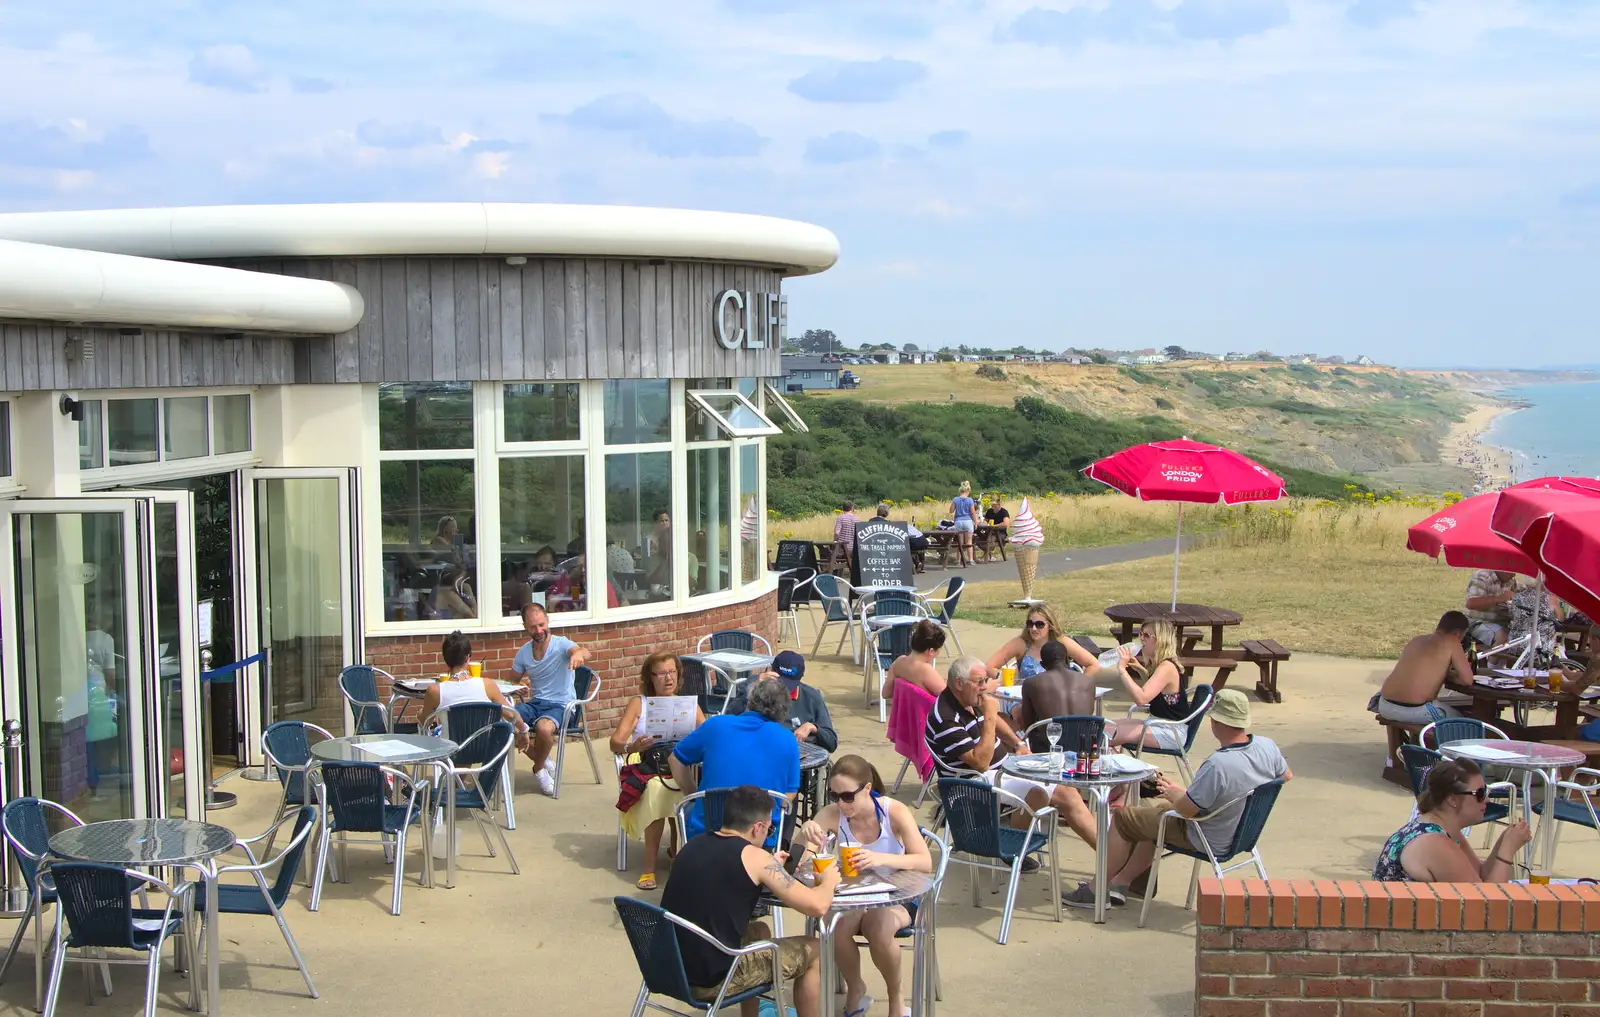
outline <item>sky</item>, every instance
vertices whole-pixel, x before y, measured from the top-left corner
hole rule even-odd
[[[1557,366],[1594,360],[1592,283],[1600,230],[1600,4],[1561,0],[637,0],[492,0],[239,3],[235,0],[0,0],[0,211],[301,201],[470,200],[641,204],[761,213],[817,223],[839,235],[842,258],[828,273],[788,282],[791,331],[831,328],[844,342],[1049,348],[1144,347],[1362,355],[1403,366]]]

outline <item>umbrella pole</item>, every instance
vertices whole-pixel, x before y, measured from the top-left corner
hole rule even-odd
[[[1181,550],[1182,518],[1182,502],[1178,502],[1177,531],[1175,537],[1172,594],[1172,609],[1175,610],[1178,590],[1179,562]]]

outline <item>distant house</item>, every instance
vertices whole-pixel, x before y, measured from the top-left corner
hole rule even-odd
[[[902,362],[902,355],[898,351],[892,350],[876,350],[871,352],[870,357],[872,361],[881,364],[898,364]]]
[[[1115,363],[1122,365],[1131,365],[1133,363],[1133,359],[1127,355],[1120,355],[1115,358]]]
[[[839,389],[841,366],[837,361],[826,361],[819,357],[799,356],[784,356],[781,361],[783,372],[783,387],[785,391],[802,391],[810,389]]]
[[[1089,358],[1085,356],[1074,353],[1062,353],[1056,357],[1057,362],[1075,365],[1081,365],[1089,362]]]
[[[905,364],[922,364],[931,361],[934,355],[921,351],[916,351],[908,352],[902,351],[900,354],[900,363]]]
[[[1336,355],[1320,358],[1319,363],[1327,365],[1344,365],[1346,362],[1344,357]]]
[[[1136,355],[1133,361],[1137,364],[1154,364],[1166,362],[1168,358],[1163,354],[1157,353],[1150,353]]]
[[[1242,352],[1231,351],[1226,353],[1222,359],[1228,362],[1244,361],[1250,358],[1250,354]]]
[[[986,358],[978,355],[967,354],[960,357],[962,362],[974,363],[981,362]]]
[[[1286,363],[1295,365],[1304,364],[1315,364],[1317,360],[1317,355],[1310,353],[1300,353],[1296,354],[1289,354],[1283,358]]]
[[[1353,363],[1360,366],[1375,366],[1376,362],[1371,358],[1362,354],[1361,356],[1356,357]]]

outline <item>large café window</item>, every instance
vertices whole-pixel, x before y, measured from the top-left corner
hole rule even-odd
[[[379,386],[380,512],[385,617],[392,621],[447,620],[478,617],[478,592],[474,587],[477,557],[474,468],[474,403],[471,383],[416,383]]]
[[[11,432],[10,425],[10,402],[0,399],[0,483],[8,481],[12,474]]]
[[[603,385],[603,424],[605,448],[605,486],[607,566],[611,588],[607,590],[608,600],[620,606],[674,600],[674,522],[672,518],[671,383],[664,379],[605,381]]]
[[[581,390],[578,383],[519,383],[500,386],[498,478],[499,503],[501,615],[514,617],[529,603],[541,603],[550,613],[586,611],[589,598],[585,524],[586,460],[583,449]]]

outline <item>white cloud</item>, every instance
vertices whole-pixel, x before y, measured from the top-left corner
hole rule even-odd
[[[189,79],[198,84],[243,93],[257,93],[267,91],[270,81],[269,75],[248,47],[240,44],[220,44],[206,47],[193,57],[189,65]]]

